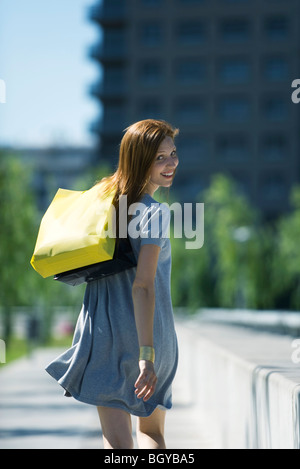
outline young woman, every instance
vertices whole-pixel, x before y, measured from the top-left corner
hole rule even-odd
[[[138,267],[92,282],[87,285],[82,309],[76,326],[72,347],[45,368],[65,390],[65,394],[83,402],[97,406],[101,424],[105,449],[133,448],[131,415],[137,416],[137,439],[139,448],[165,448],[164,433],[165,412],[172,406],[171,386],[177,369],[178,353],[170,290],[171,258],[170,241],[166,233],[166,224],[161,222],[161,215],[165,213],[166,205],[160,204],[152,197],[159,187],[171,187],[178,163],[174,139],[178,131],[165,122],[157,120],[145,120],[130,126],[124,135],[121,143],[118,169],[112,176],[100,182],[107,192],[116,189],[114,204],[118,212],[120,197],[126,195],[128,209],[136,202],[139,210],[127,219],[129,237]],[[130,227],[139,228],[134,231]]]

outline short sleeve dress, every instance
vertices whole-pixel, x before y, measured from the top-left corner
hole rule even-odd
[[[128,233],[134,254],[137,260],[142,244],[157,244],[161,249],[159,256],[155,280],[155,307],[153,331],[154,335],[155,361],[154,367],[158,380],[154,395],[146,402],[136,397],[134,384],[139,374],[138,358],[139,354],[139,347],[135,321],[132,294],[132,287],[136,272],[135,268],[88,283],[85,292],[82,308],[77,321],[71,348],[54,360],[46,367],[46,371],[64,388],[66,396],[71,396],[80,401],[91,405],[118,408],[136,416],[147,417],[157,408],[168,409],[172,408],[172,383],[175,376],[178,362],[178,349],[171,298],[170,280],[171,276],[171,248],[168,234],[169,212],[167,206],[154,200],[149,194],[145,194],[139,203],[128,225]]]

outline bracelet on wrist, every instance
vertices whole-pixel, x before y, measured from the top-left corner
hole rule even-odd
[[[153,364],[155,360],[155,351],[153,347],[147,346],[142,346],[140,347],[139,360],[147,360],[152,362]]]

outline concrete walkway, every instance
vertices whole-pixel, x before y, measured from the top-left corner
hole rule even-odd
[[[55,349],[41,349],[34,352],[31,358],[25,358],[8,365],[0,365],[0,449],[103,449],[101,431],[95,407],[80,403],[71,398],[64,397],[61,387],[43,370],[45,366],[62,351]],[[214,448],[213,436],[209,434],[207,427],[195,411],[193,391],[193,379],[188,343],[190,336],[182,324],[178,322],[177,331],[180,349],[180,357],[179,366],[173,389],[173,409],[167,412],[166,429],[166,440],[168,449],[189,449]]]

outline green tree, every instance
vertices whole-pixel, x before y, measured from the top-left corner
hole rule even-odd
[[[213,290],[213,277],[209,268],[210,258],[208,248],[205,241],[203,246],[199,249],[187,249],[185,243],[191,241],[184,237],[184,229],[182,230],[183,238],[171,237],[172,251],[172,274],[171,278],[172,296],[173,305],[176,307],[186,307],[191,314],[200,307],[208,307],[214,305]],[[172,223],[171,236],[174,232]],[[182,223],[184,214],[182,209]],[[199,200],[200,204],[204,200]],[[174,202],[171,200],[170,205]]]
[[[210,253],[211,263],[210,267],[215,278],[215,294],[221,307],[248,307],[252,296],[250,289],[250,260],[253,255],[253,249],[254,231],[256,223],[256,214],[244,195],[239,192],[232,178],[217,173],[213,178],[210,187],[204,192],[205,212],[206,243]]]
[[[297,186],[292,189],[290,199],[291,200],[292,212],[280,219],[277,225],[278,234],[275,247],[276,251],[274,255],[273,268],[274,275],[273,282],[278,292],[282,294],[288,293],[290,297],[290,307],[293,309],[300,309],[300,253],[298,243],[300,235],[300,186]]]
[[[248,282],[249,307],[257,309],[269,309],[276,308],[276,302],[279,292],[276,278],[278,277],[278,270],[274,270],[274,263],[276,256],[276,232],[273,226],[266,223],[261,223],[254,229],[252,241],[249,246],[248,266],[249,264]]]
[[[1,229],[0,234],[0,303],[4,328],[4,339],[8,347],[12,332],[14,320],[13,313],[14,307],[23,306],[28,306],[33,314],[39,318],[42,329],[42,339],[46,340],[49,334],[52,316],[53,308],[59,301],[61,305],[72,305],[78,302],[79,289],[71,289],[50,279],[44,279],[37,274],[30,265],[30,260],[33,253],[41,216],[37,209],[37,205],[32,187],[32,171],[24,166],[21,160],[14,155],[0,153],[0,185],[1,189],[0,208]]]
[[[18,160],[10,155],[0,154],[0,185],[1,189],[0,208],[1,229],[0,236],[0,281],[1,285],[0,296],[0,303],[3,311],[5,340],[8,341],[12,330],[12,312],[13,306],[27,303],[30,295],[26,280],[29,269],[28,259],[30,259],[31,249],[29,242],[32,239],[33,229],[35,225],[35,216],[33,203],[29,183],[29,174],[24,168]]]
[[[209,257],[207,248],[205,242],[202,248],[195,250],[187,250],[185,247],[185,239],[172,239],[172,300],[175,307],[185,306],[188,307],[189,312],[192,313],[197,309],[203,307],[209,307],[214,305],[213,292],[213,279],[210,274],[209,265]]]
[[[205,227],[204,246],[199,250],[186,250],[182,239],[172,239],[172,297],[174,306],[185,306],[191,311],[203,307],[244,307],[256,309],[270,309],[275,307],[281,295],[293,288],[295,299],[299,282],[298,272],[300,263],[298,257],[294,254],[297,250],[295,243],[300,230],[300,190],[295,196],[299,212],[281,223],[280,237],[277,234],[276,227],[263,221],[258,211],[254,210],[245,196],[239,192],[237,185],[229,176],[218,174],[213,177],[210,185],[204,193],[198,197],[199,202],[204,202],[205,206],[204,229]],[[288,266],[288,258],[293,258],[293,265]]]

